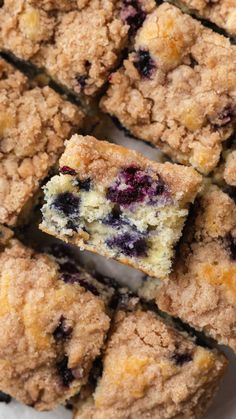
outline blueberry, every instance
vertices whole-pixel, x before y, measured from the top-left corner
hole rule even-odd
[[[135,57],[133,62],[140,75],[145,78],[150,78],[153,74],[156,68],[156,65],[154,61],[151,57],[149,51],[145,50],[138,50]]]
[[[139,1],[135,0],[124,0],[124,5],[121,12],[121,19],[126,23],[129,25],[129,33],[132,35],[141,27],[146,17],[146,12],[142,9],[140,4]]]
[[[107,193],[107,197],[110,201],[119,205],[127,207],[133,203],[142,202],[146,197],[149,203],[154,203],[157,196],[164,195],[169,196],[167,189],[163,182],[160,178],[160,176],[158,180],[154,180],[146,173],[139,168],[134,166],[130,166],[122,170],[114,184],[108,188]]]
[[[87,80],[89,76],[89,72],[91,65],[91,63],[90,62],[86,60],[84,64],[84,68],[85,74],[80,74],[78,73],[75,78],[81,89],[82,90],[84,90],[85,86],[86,86]]]
[[[71,369],[69,368],[68,367],[68,357],[65,355],[61,361],[57,364],[57,369],[58,373],[60,376],[65,387],[69,387],[72,382],[73,382],[74,378],[75,378]]]
[[[66,318],[65,320],[64,316],[61,316],[59,320],[58,326],[56,328],[53,333],[54,339],[57,340],[64,340],[69,339],[72,333],[72,327],[67,326],[66,323]]]
[[[57,195],[52,204],[57,210],[61,211],[64,215],[68,216],[72,216],[74,217],[79,215],[79,211],[80,199],[72,193],[68,192],[64,192]]]
[[[228,233],[226,237],[226,245],[230,252],[230,255],[233,260],[236,260],[236,237],[234,236],[230,233]]]
[[[10,396],[7,394],[1,391],[0,392],[0,402],[5,402],[3,403],[9,404],[11,401],[11,396]]]
[[[64,174],[68,174],[74,176],[76,175],[76,171],[68,166],[64,166],[59,169],[60,173]]]
[[[146,239],[140,234],[138,232],[134,232],[130,233],[126,232],[126,233],[118,235],[106,240],[106,243],[108,247],[112,248],[116,247],[117,248],[124,254],[130,257],[143,257],[147,256],[148,246]]]
[[[215,122],[214,120],[214,126],[217,128],[223,127],[229,123],[235,115],[235,112],[231,104],[227,104],[219,114],[216,120]]]
[[[77,82],[80,86],[81,90],[83,90],[85,88],[87,79],[89,77],[85,74],[77,74],[76,77],[75,76]]]
[[[122,215],[121,210],[120,212],[119,208],[114,208],[111,213],[108,214],[102,221],[103,224],[108,225],[114,228],[119,229],[121,226],[129,224],[128,223],[128,221],[127,221],[121,217]]]
[[[186,363],[191,362],[193,358],[191,354],[186,352],[187,353],[180,353],[176,352],[172,355],[171,359],[175,362],[176,365],[181,366],[185,364]]]
[[[66,229],[69,229],[73,231],[77,232],[77,231],[79,227],[78,223],[74,220],[68,220],[66,225]]]
[[[76,178],[73,183],[74,186],[78,186],[80,190],[83,190],[88,192],[90,190],[91,186],[91,179],[89,178],[82,180],[81,180],[78,178]]]

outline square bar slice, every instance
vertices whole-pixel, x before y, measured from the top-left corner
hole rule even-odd
[[[67,142],[65,152],[60,161],[60,174],[52,178],[44,188],[46,202],[42,210],[43,215],[42,230],[70,243],[78,245],[82,249],[86,249],[114,259],[137,268],[150,275],[163,279],[167,276],[170,271],[174,252],[174,247],[180,236],[184,222],[188,212],[189,203],[193,201],[201,183],[201,177],[191,168],[168,163],[162,164],[149,160],[137,152],[103,141],[99,141],[92,137],[75,135]]]
[[[215,1],[203,0],[174,0],[174,3],[179,6],[184,8],[185,11],[187,7],[188,11],[199,17],[207,20],[215,24],[219,27],[225,30],[229,35],[236,36],[236,0],[219,0]]]
[[[19,401],[39,410],[49,410],[54,408],[79,392],[81,387],[86,384],[93,361],[99,356],[110,324],[110,319],[107,313],[107,307],[111,292],[102,285],[76,264],[73,260],[60,256],[59,260],[52,255],[40,253],[26,247],[16,240],[12,238],[0,255],[0,390],[10,395]]]
[[[111,71],[116,67],[127,44],[129,35],[135,31],[142,23],[145,18],[147,12],[154,8],[155,0],[142,1],[117,0],[55,1],[17,0],[5,0],[4,5],[0,11],[0,47],[6,51],[10,51],[18,58],[29,61],[34,64],[45,69],[53,79],[70,90],[87,95],[95,95],[106,82]]]
[[[0,223],[11,225],[15,224],[23,208],[36,192],[40,184],[63,152],[65,139],[73,133],[83,127],[84,113],[76,106],[63,99],[49,87],[34,87],[27,78],[0,58]]]
[[[236,45],[231,45],[228,39],[206,28],[190,16],[183,13],[177,8],[166,3],[158,7],[146,19],[137,33],[134,50],[124,62],[122,67],[110,76],[110,87],[101,102],[101,108],[119,121],[134,136],[160,148],[174,160],[183,164],[192,165],[203,174],[207,174],[214,169],[219,160],[222,149],[222,143],[229,138],[235,127],[236,103]]]
[[[146,311],[140,307],[131,312],[120,310],[115,317],[106,347],[104,358],[102,358],[103,370],[94,392],[90,397],[79,403],[76,409],[74,419],[102,419],[106,418],[127,419],[145,418],[166,419],[176,418],[187,419],[199,419],[203,417],[217,390],[227,364],[225,357],[217,350],[199,346],[190,336],[175,329],[155,313],[150,311]]]
[[[228,345],[236,352],[236,206],[233,200],[216,186],[212,187],[196,200],[195,206],[188,222],[186,228],[173,271],[165,285],[161,286],[157,295],[156,301],[160,309],[188,323],[196,329],[202,331],[222,344]]]

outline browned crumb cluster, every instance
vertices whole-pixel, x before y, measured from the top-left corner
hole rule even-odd
[[[37,0],[5,0],[4,5],[0,11],[0,47],[11,52],[18,57],[25,60],[29,60],[38,66],[44,67],[51,76],[62,84],[78,93],[82,92],[88,95],[93,95],[100,89],[107,80],[109,74],[118,63],[123,50],[127,45],[129,34],[136,29],[132,17],[137,15],[137,21],[141,24],[146,15],[155,5],[155,0],[141,1],[133,6],[122,0],[87,0],[59,1],[45,0],[39,4]]]
[[[236,261],[236,206],[232,199],[214,185],[196,201],[194,210],[188,222],[174,269],[167,283],[160,287],[156,301],[160,308],[174,316],[179,317],[197,329],[204,332],[219,342],[230,346],[236,351],[236,298]]]
[[[19,214],[24,206],[36,191],[42,181],[48,173],[50,169],[57,161],[63,150],[65,139],[73,133],[81,128],[84,117],[83,113],[79,108],[64,100],[49,87],[32,87],[26,77],[14,69],[4,61],[0,59],[0,223],[12,224],[16,223]]]
[[[218,163],[222,149],[222,142],[229,138],[234,128],[234,116],[236,108],[235,96],[236,82],[236,46],[230,44],[228,39],[204,27],[197,21],[170,4],[164,3],[147,17],[142,27],[137,34],[135,42],[135,49],[124,62],[124,66],[110,77],[110,86],[107,93],[101,103],[102,109],[116,118],[136,137],[147,141],[159,147],[173,159],[184,164],[191,164],[201,172],[205,174],[209,173]]]
[[[173,0],[178,5],[186,7],[191,12],[200,17],[210,21],[222,28],[227,32],[232,35],[236,36],[236,4],[235,0],[218,0],[214,1],[204,0]]]
[[[50,410],[60,403],[64,403],[69,398],[80,391],[81,386],[87,382],[89,372],[93,361],[100,353],[109,325],[109,321],[103,299],[95,295],[74,280],[70,282],[66,276],[61,273],[60,267],[53,257],[37,253],[25,247],[16,240],[12,240],[0,257],[0,384],[0,390],[9,394],[18,400],[39,410]],[[80,272],[81,284],[86,283],[88,275]]]
[[[116,316],[103,361],[103,372],[93,395],[84,402],[80,403],[76,410],[75,419],[100,419],[109,418],[124,419],[147,418],[165,419],[181,417],[187,419],[201,419],[217,389],[226,366],[225,357],[218,352],[206,349],[197,345],[185,335],[183,335],[164,323],[162,319],[151,312],[145,312],[140,308],[133,312],[119,311]]]

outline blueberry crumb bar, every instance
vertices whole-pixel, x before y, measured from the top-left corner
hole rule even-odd
[[[134,45],[134,49],[124,61],[122,67],[109,78],[110,86],[101,102],[101,107],[105,112],[118,119],[123,126],[134,136],[139,139],[144,140],[160,148],[174,160],[183,164],[192,165],[203,174],[207,174],[213,170],[219,161],[223,142],[229,138],[235,127],[236,103],[236,46],[230,44],[230,40],[205,27],[199,22],[170,4],[164,3],[147,16],[142,26],[137,32]]]
[[[43,67],[53,79],[78,94],[82,93],[89,96],[98,93],[107,80],[111,71],[116,67],[127,44],[129,37],[134,34],[145,18],[147,13],[154,8],[155,0],[138,1],[132,0],[115,0],[53,1],[45,0],[40,2],[35,0],[5,0],[4,5],[0,11],[0,48],[11,52],[20,59],[27,60],[39,67]]]
[[[100,283],[76,264],[73,260],[61,255],[39,253],[25,246],[15,239],[10,239],[0,256],[0,390],[10,395],[19,401],[38,410],[51,410],[79,392],[81,387],[86,384],[93,361],[100,353],[103,346],[110,323],[109,303],[112,298],[113,291]]]
[[[65,139],[73,133],[83,128],[84,114],[80,108],[63,99],[49,87],[36,87],[22,74],[0,58],[0,222],[9,225],[16,224],[19,216],[27,202],[31,199],[50,170],[55,164],[63,151]]]
[[[74,419],[102,419],[106,418],[127,419],[145,418],[166,419],[176,418],[191,419],[198,419],[202,418],[217,390],[227,364],[225,357],[217,350],[199,346],[185,333],[179,332],[165,322],[155,313],[136,306],[134,310],[119,309],[114,319],[102,362],[103,368],[94,392],[90,396],[79,402],[75,410]]]
[[[160,164],[149,160],[138,153],[120,146],[97,140],[93,137],[75,135],[66,143],[66,149],[60,160],[60,174],[52,178],[44,187],[46,204],[42,207],[43,219],[40,228],[44,231],[68,242],[78,245],[82,249],[86,249],[113,258],[137,268],[153,276],[164,279],[170,271],[175,244],[179,239],[188,210],[189,203],[193,201],[201,183],[201,177],[191,168],[175,165],[170,163]]]
[[[157,293],[156,301],[160,309],[167,312],[171,315],[178,317],[196,329],[202,331],[222,344],[230,346],[236,352],[236,227],[236,206],[233,200],[216,186],[212,186],[195,201],[195,205],[188,221],[186,227],[172,274],[166,284],[161,285]]]

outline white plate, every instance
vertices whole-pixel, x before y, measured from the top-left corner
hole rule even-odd
[[[223,348],[223,349],[229,357],[230,361],[228,372],[222,384],[214,402],[205,419],[236,419],[236,357],[230,350]],[[130,283],[135,289],[142,277],[142,273],[113,261],[109,261],[99,256],[92,255],[87,252],[79,255],[88,263],[93,263],[98,271],[116,278],[123,283]],[[50,413],[39,413],[30,408],[24,406],[13,401],[8,405],[0,402],[0,419],[71,419],[72,413],[64,408],[60,408]],[[160,155],[158,151],[139,141],[133,140],[127,137],[113,126],[108,118],[106,119],[96,128],[95,133],[98,138],[104,139],[108,138],[129,148],[135,149],[141,152],[148,157],[154,160],[160,160]]]

